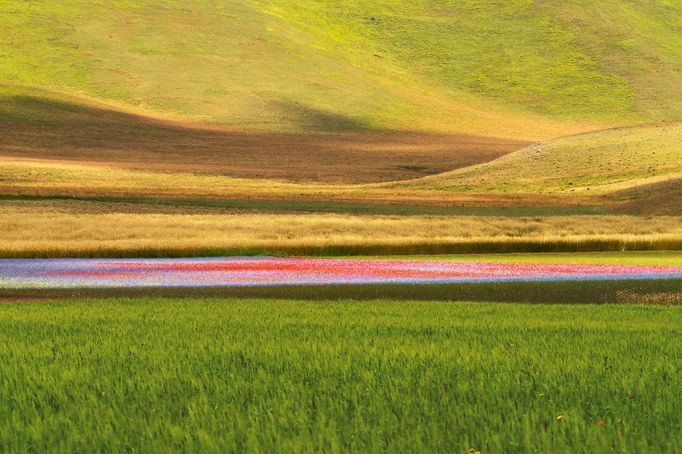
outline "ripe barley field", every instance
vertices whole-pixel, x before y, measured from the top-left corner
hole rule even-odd
[[[92,257],[177,256],[271,254],[296,255],[429,254],[495,252],[552,252],[644,250],[682,250],[682,223],[679,216],[646,217],[642,216],[590,215],[573,216],[389,215],[326,213],[270,213],[205,206],[192,207],[169,205],[84,202],[64,200],[24,201],[0,201],[0,257]]]
[[[456,302],[243,300],[207,299],[112,299],[102,300],[5,301],[0,306],[0,401],[0,451],[46,450],[189,451],[360,451],[463,452],[473,448],[482,452],[571,452],[579,445],[592,452],[677,452],[682,449],[680,405],[682,354],[682,308],[673,306],[611,305],[530,305]]]

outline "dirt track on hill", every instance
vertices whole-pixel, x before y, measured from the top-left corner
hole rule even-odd
[[[229,130],[214,128],[202,128],[150,119],[145,117],[97,108],[77,106],[27,97],[23,102],[35,111],[50,113],[47,119],[19,121],[0,120],[0,155],[12,157],[82,161],[137,169],[207,173],[237,177],[278,179],[298,182],[367,183],[408,179],[442,172],[489,161],[526,146],[527,142],[474,136],[377,131],[342,133],[288,134]]]

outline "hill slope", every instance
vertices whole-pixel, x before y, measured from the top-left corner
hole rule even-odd
[[[574,192],[588,195],[613,193],[682,177],[682,122],[658,125],[615,129],[583,134],[535,144],[490,162],[420,179],[416,181],[395,184],[402,187],[439,189],[460,192],[516,192],[551,193]]]
[[[117,102],[124,106],[174,114],[182,118],[271,131],[356,131],[398,129],[415,129],[536,140],[617,124],[682,118],[682,95],[673,88],[682,85],[682,35],[679,30],[682,5],[676,2],[616,1],[570,3],[555,1],[485,1],[329,0],[313,2],[239,0],[224,2],[193,0],[180,3],[166,0],[87,2],[83,0],[30,2],[7,0],[0,3],[0,80],[10,84],[37,86]]]
[[[314,181],[324,183],[365,183],[406,179],[443,172],[491,160],[524,147],[529,143],[506,139],[486,138],[460,134],[397,132],[382,131],[303,134],[287,134],[263,131],[229,130],[218,127],[201,127],[191,123],[166,120],[123,112],[102,104],[34,89],[3,87],[0,83],[0,157],[76,162],[121,168],[152,170],[167,172],[190,172],[246,178],[266,178],[299,182]]]

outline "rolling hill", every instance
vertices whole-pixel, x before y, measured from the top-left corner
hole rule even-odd
[[[674,88],[682,85],[682,35],[679,31],[682,6],[677,2],[617,1],[585,2],[535,1],[482,1],[332,0],[309,2],[246,0],[223,2],[193,0],[180,3],[167,0],[93,2],[80,0],[65,2],[5,0],[0,5],[0,81],[16,86],[35,86],[113,103],[124,110],[171,115],[182,119],[226,125],[233,128],[288,132],[407,130],[434,131],[531,140],[538,140],[611,126],[682,118],[682,94]]]
[[[165,194],[239,198],[248,197],[365,200],[408,200],[414,203],[534,204],[537,199],[559,205],[615,203],[635,212],[652,211],[646,200],[660,207],[655,213],[670,212],[682,168],[682,94],[682,5],[677,2],[616,1],[437,1],[375,0],[294,2],[286,0],[187,1],[35,2],[8,0],[0,4],[0,172],[3,194],[69,194],[84,190],[89,194]]]
[[[153,117],[117,110],[105,104],[34,89],[0,86],[0,155],[9,158],[23,158],[87,163],[120,168],[199,173],[245,178],[276,179],[298,182],[341,183],[366,183],[406,179],[443,172],[491,160],[528,145],[526,141],[448,133],[403,131],[288,133],[240,129],[236,130]]]
[[[412,182],[397,183],[396,186],[437,189],[459,192],[517,192],[605,194],[682,177],[682,123],[663,124],[614,129],[582,134],[535,144],[490,162],[420,179]]]

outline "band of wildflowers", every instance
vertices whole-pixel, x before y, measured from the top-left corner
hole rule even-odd
[[[417,284],[456,283],[571,281],[654,279],[682,279],[682,266],[613,265],[601,264],[544,264],[389,260],[254,257],[223,257],[218,258],[164,259],[0,259],[0,287],[9,289],[32,288],[187,287],[293,285],[412,283]]]

